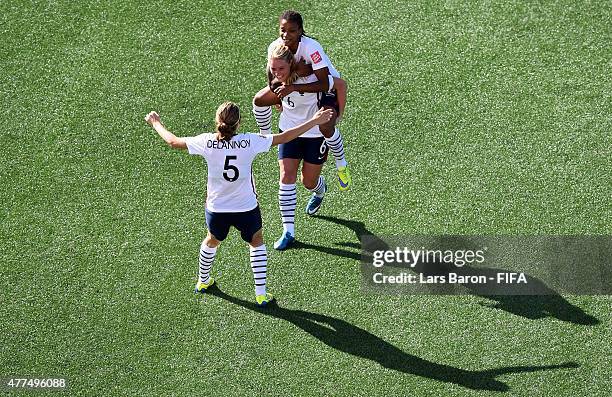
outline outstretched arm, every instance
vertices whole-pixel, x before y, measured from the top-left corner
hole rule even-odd
[[[325,110],[320,110],[308,121],[296,127],[291,128],[287,130],[280,134],[273,135],[272,145],[277,145],[282,143],[286,143],[296,138],[306,132],[312,128],[317,125],[323,124],[327,122],[331,119],[333,111],[330,108]]]
[[[165,128],[165,127],[161,122],[160,118],[157,112],[153,111],[145,116],[145,120],[148,124],[152,126],[159,135],[167,144],[173,148],[178,149],[187,149],[186,141],[182,138],[176,136]]]

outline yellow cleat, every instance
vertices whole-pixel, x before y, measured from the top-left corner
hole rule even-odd
[[[345,191],[349,189],[351,182],[351,177],[347,166],[343,167],[339,167],[337,170],[338,176],[338,182],[340,191]]]
[[[195,288],[194,293],[204,293],[211,287],[215,284],[215,281],[211,276],[208,283],[203,283],[199,280]]]
[[[266,293],[265,295],[257,295],[256,298],[256,305],[259,307],[264,307],[275,300],[274,296],[270,293]]]

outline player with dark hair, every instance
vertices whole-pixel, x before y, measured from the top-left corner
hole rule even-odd
[[[321,126],[320,130],[325,139],[326,144],[334,156],[338,175],[338,184],[341,191],[347,190],[352,182],[345,157],[344,146],[341,135],[336,125],[339,118],[343,115],[345,98],[338,98],[334,77],[339,78],[339,74],[324,51],[320,43],[305,34],[301,15],[294,11],[285,11],[280,15],[279,22],[280,37],[271,44],[268,49],[268,55],[272,48],[279,44],[285,44],[294,55],[297,67],[297,72],[300,77],[306,77],[313,74],[316,78],[314,81],[279,85],[273,89],[270,84],[258,92],[255,96],[253,102],[253,110],[260,132],[265,134],[271,132],[271,106],[280,104],[282,99],[295,92],[304,93],[320,93],[318,106],[334,110],[334,115],[329,123]],[[273,77],[268,70],[268,79],[271,84]],[[343,88],[346,93],[346,87]]]

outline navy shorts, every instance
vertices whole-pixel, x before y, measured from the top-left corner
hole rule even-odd
[[[315,138],[307,138],[299,137],[289,142],[279,145],[278,157],[280,161],[285,158],[298,159],[302,159],[306,162],[317,165],[321,165],[326,161],[329,149],[323,137]]]
[[[262,228],[262,219],[259,205],[252,210],[245,212],[228,212],[230,213],[205,211],[206,217],[206,223],[209,231],[217,240],[222,241],[227,237],[231,226],[235,227],[240,232],[242,239],[248,243],[252,241],[254,234]]]
[[[335,90],[332,90],[332,92],[328,92],[322,93],[322,94],[318,102],[319,109],[325,106],[327,106],[335,109],[338,114],[339,112],[339,106],[338,101]]]

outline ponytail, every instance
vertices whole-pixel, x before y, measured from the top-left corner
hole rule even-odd
[[[235,134],[240,122],[240,112],[238,106],[232,102],[226,102],[221,104],[217,110],[215,119],[216,125],[216,133],[219,134],[218,140],[230,141]]]

